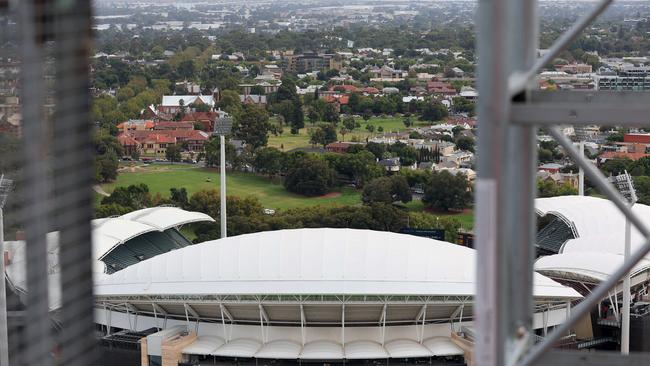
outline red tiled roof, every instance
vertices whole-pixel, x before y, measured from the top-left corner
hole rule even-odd
[[[599,157],[602,159],[628,158],[634,161],[638,160],[643,157],[649,157],[650,155],[646,153],[642,152],[630,152],[610,151],[604,151]]]
[[[190,113],[185,115],[181,120],[181,121],[185,122],[190,121],[194,122],[195,121],[202,121],[207,120],[212,121],[219,116],[216,112],[193,112],[195,113]]]
[[[193,129],[193,123],[191,122],[186,122],[180,121],[182,122],[170,121],[160,121],[155,124],[154,128],[158,129],[159,128],[170,128],[179,129],[177,128],[186,129]]]
[[[347,93],[351,93],[358,92],[359,90],[356,86],[352,85],[337,85],[329,88],[330,91],[339,90],[343,91]]]
[[[378,94],[380,92],[379,89],[372,87],[367,87],[363,89],[364,92],[370,94]]]
[[[138,141],[131,135],[127,133],[120,133],[117,138],[119,143],[123,146],[136,146],[138,145]]]
[[[340,96],[336,96],[326,95],[323,99],[328,103],[338,102],[341,105],[347,105],[349,101],[349,96],[345,95]]]

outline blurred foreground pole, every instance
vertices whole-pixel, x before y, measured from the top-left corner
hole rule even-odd
[[[511,364],[527,346],[532,322],[532,276],[534,225],[534,206],[535,188],[534,183],[535,151],[534,128],[510,125],[509,116],[512,101],[509,80],[515,72],[527,70],[535,62],[537,41],[536,0],[480,0],[477,17],[478,87],[481,97],[478,102],[478,178],[476,187],[477,255],[476,339],[475,358],[477,365],[493,366]],[[524,91],[513,98],[525,100],[528,94]]]

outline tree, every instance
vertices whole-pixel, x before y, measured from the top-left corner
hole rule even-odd
[[[543,198],[546,197],[552,197],[570,195],[577,195],[577,189],[570,185],[569,183],[557,184],[555,182],[548,180],[543,180],[537,179],[537,188],[538,192],[537,197]]]
[[[175,144],[171,144],[167,146],[165,153],[166,159],[169,160],[172,164],[175,162],[179,162],[181,159],[181,147]]]
[[[243,106],[241,113],[236,114],[233,129],[234,135],[256,149],[267,145],[268,139],[268,135],[270,128],[269,118],[267,112],[261,108],[251,104],[247,104]]]
[[[147,184],[142,184],[132,185],[125,187],[121,186],[114,189],[110,196],[102,198],[101,205],[116,204],[128,208],[132,211],[148,207],[151,205],[151,197]]]
[[[319,121],[320,117],[319,113],[317,112],[315,108],[311,107],[308,112],[308,118],[311,124],[313,125],[317,122]]]
[[[339,112],[336,107],[333,103],[328,103],[325,107],[324,109],[323,118],[324,121],[334,123],[338,123],[340,119]]]
[[[286,154],[275,148],[267,148],[260,148],[255,154],[253,165],[258,173],[265,174],[271,177],[273,177],[280,174],[285,169]]]
[[[413,124],[412,120],[410,116],[406,116],[405,118],[404,116],[403,122],[404,126],[408,128],[412,126]]]
[[[468,136],[460,136],[456,141],[456,147],[460,150],[472,152],[474,152],[475,147],[475,143],[474,139]]]
[[[349,131],[353,131],[356,127],[357,124],[353,116],[348,115],[342,120],[343,127]]]
[[[239,95],[236,91],[230,90],[224,90],[221,94],[221,98],[218,103],[217,106],[221,109],[231,114],[235,114],[239,112],[242,108],[242,104]]]
[[[439,121],[448,116],[448,111],[446,107],[440,103],[436,102],[434,103],[428,103],[425,107],[422,112],[421,119],[428,121]]]
[[[179,189],[177,188],[170,188],[170,199],[174,205],[180,208],[185,209],[187,208],[189,204],[187,190],[183,187]]]
[[[366,108],[363,112],[362,117],[366,122],[372,118],[372,114],[371,110],[367,109]]]
[[[310,143],[314,145],[321,145],[324,147],[329,144],[333,142],[337,141],[337,135],[336,130],[334,126],[330,124],[322,124],[313,132],[310,138]]]
[[[362,197],[363,204],[384,203],[391,204],[397,201],[400,201],[404,203],[410,202],[412,198],[411,190],[405,177],[400,175],[394,175],[390,177],[382,177],[374,179],[367,183],[364,187]]]
[[[288,170],[285,178],[284,185],[288,191],[308,196],[317,196],[325,194],[333,187],[334,181],[334,171],[327,162],[313,155],[304,155],[294,164]]]
[[[472,197],[468,180],[464,174],[458,172],[456,175],[444,170],[440,172],[433,172],[428,179],[425,185],[424,194],[422,201],[435,210],[449,211],[450,209],[461,210],[466,208],[470,205]]]
[[[212,136],[204,145],[204,156],[207,167],[216,167],[220,165],[220,136]],[[234,146],[226,141],[226,161],[232,163],[234,162],[236,155],[236,150]]]

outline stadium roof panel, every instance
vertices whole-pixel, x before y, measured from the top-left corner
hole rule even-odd
[[[407,358],[424,357],[428,357],[432,356],[431,351],[421,344],[413,340],[409,339],[396,339],[385,344],[384,347],[389,354],[391,358]]]
[[[344,349],[346,359],[384,359],[389,357],[388,353],[385,350],[380,343],[368,340],[360,340],[351,342],[345,344]]]
[[[590,283],[597,283],[603,281],[611,275],[622,265],[624,258],[622,255],[607,253],[587,252],[584,253],[574,252],[543,257],[539,258],[534,265],[536,271],[551,277]],[[650,260],[643,260],[637,264],[631,272],[633,276],[650,268]]]
[[[216,295],[313,295],[391,295],[472,296],[475,291],[475,250],[445,242],[387,232],[347,229],[298,229],[255,233],[201,243],[159,255],[131,266],[112,275],[103,277],[96,285],[96,296],[162,295],[169,296]],[[552,298],[579,298],[576,292],[536,273],[534,296]]]
[[[210,355],[220,347],[226,343],[221,337],[210,335],[206,335],[204,336],[199,336],[195,342],[188,346],[183,349],[183,354],[204,355]]]
[[[436,337],[429,338],[423,341],[423,345],[429,349],[434,356],[449,356],[462,355],[463,351],[448,337],[444,336],[438,336]]]
[[[302,351],[302,346],[298,343],[293,341],[287,340],[275,340],[277,341],[272,341],[265,344],[263,346],[255,355],[256,358],[275,359],[297,359]]]
[[[561,196],[549,198],[540,198],[535,200],[535,206],[538,214],[543,215],[552,214],[567,220],[576,230],[577,238],[568,240],[561,248],[560,253],[577,252],[596,252],[618,254],[624,254],[624,240],[625,220],[624,216],[612,202],[601,198],[585,196]],[[631,209],[650,227],[650,206],[635,204]],[[632,229],[631,242],[632,251],[640,247],[644,241],[643,236],[633,225]]]
[[[301,359],[312,359],[316,360],[333,359],[344,359],[344,354],[342,345],[334,341],[320,340],[306,343],[303,348],[302,352],[300,356]]]

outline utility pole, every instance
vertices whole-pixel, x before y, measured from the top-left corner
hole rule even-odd
[[[9,366],[8,328],[7,315],[6,288],[4,249],[4,213],[3,211],[7,196],[12,187],[13,183],[10,179],[5,179],[4,174],[0,176],[0,276],[1,274],[0,283],[0,366]]]
[[[225,144],[225,136],[231,132],[232,126],[232,119],[228,117],[217,119],[215,123],[215,134],[219,135],[220,139],[220,220],[221,238],[227,238],[226,193],[226,162],[225,157],[226,153]]]

